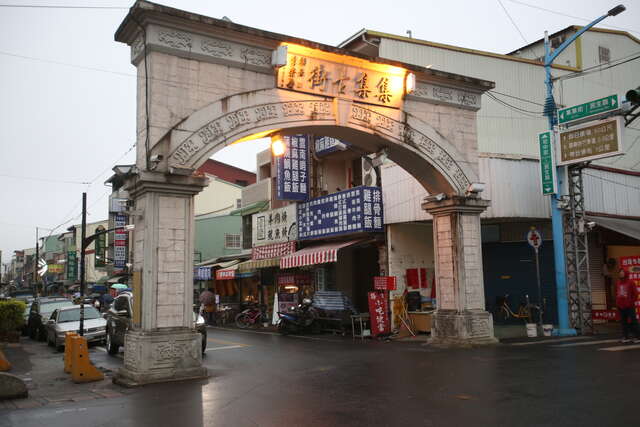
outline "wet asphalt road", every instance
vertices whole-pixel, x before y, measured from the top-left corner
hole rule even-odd
[[[418,343],[361,342],[329,336],[313,336],[309,338],[280,337],[276,334],[213,329],[209,330],[209,349],[204,361],[212,376],[209,380],[145,386],[126,396],[27,409],[0,412],[0,426],[271,426],[460,426],[464,425],[553,426],[601,426],[638,425],[636,409],[640,384],[640,345],[628,347],[623,351],[602,351],[619,345],[600,336],[597,343],[582,339],[530,345],[504,345],[474,349],[434,349]],[[120,357],[112,358],[98,348],[94,348],[91,357],[96,365],[115,370],[122,362]]]

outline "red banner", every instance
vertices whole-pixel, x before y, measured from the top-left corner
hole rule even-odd
[[[388,294],[385,292],[368,292],[368,301],[370,317],[371,330],[372,336],[376,336],[390,333],[390,324],[388,312]]]
[[[635,284],[640,298],[640,255],[620,257],[620,266],[625,272],[628,278]],[[640,299],[635,301],[636,313],[636,318],[640,319]]]
[[[619,310],[615,309],[609,310],[592,310],[592,318],[595,320],[620,321],[620,314]]]
[[[216,280],[228,280],[235,279],[235,275],[236,271],[235,269],[221,269],[216,271]]]
[[[374,289],[381,291],[387,291],[396,290],[396,276],[377,276],[372,279],[374,279]]]

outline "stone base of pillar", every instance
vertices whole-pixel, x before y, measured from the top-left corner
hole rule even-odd
[[[498,342],[494,335],[492,315],[484,310],[469,310],[461,312],[453,310],[437,310],[433,317],[432,337],[429,343],[434,345],[449,346],[462,346],[485,345],[497,344]]]
[[[168,328],[155,331],[127,331],[125,338],[125,348],[124,367],[120,368],[113,379],[114,383],[129,387],[133,387],[153,383],[208,378],[208,370],[202,366],[202,341],[201,336],[198,332],[185,328]]]

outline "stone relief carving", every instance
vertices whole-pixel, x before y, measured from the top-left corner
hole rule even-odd
[[[202,51],[215,57],[233,57],[233,49],[230,43],[225,42],[220,40],[210,39],[202,39],[201,42],[201,47],[200,45]]]
[[[144,49],[144,41],[142,37],[140,37],[135,40],[131,46],[131,57],[134,58],[138,56]]]
[[[265,51],[253,48],[242,48],[240,57],[247,63],[252,65],[261,66],[267,66],[271,64],[271,54]]]
[[[179,31],[171,30],[161,30],[158,34],[158,41],[166,45],[177,49],[186,50],[190,50],[192,47],[192,38],[190,34],[184,33]]]
[[[157,344],[153,351],[153,360],[160,363],[182,358],[184,355],[184,348],[180,345],[179,345],[174,341],[168,341],[170,342]]]
[[[417,85],[416,89],[410,96],[424,100],[428,100],[457,105],[468,107],[472,109],[479,109],[481,105],[481,95],[479,94],[463,90],[423,83]]]
[[[489,320],[485,318],[473,318],[468,321],[468,329],[472,337],[482,337],[491,336],[490,332]]]
[[[137,341],[135,339],[131,339],[127,337],[125,349],[125,366],[130,369],[135,370],[140,366],[140,356],[139,352],[140,348]]]

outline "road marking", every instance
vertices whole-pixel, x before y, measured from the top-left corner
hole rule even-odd
[[[234,349],[241,348],[249,347],[246,345],[232,345],[228,346],[218,347],[212,348],[208,348],[204,351],[206,352],[220,350]]]
[[[623,351],[636,349],[640,349],[640,344],[636,345],[624,345],[611,347],[607,347],[598,349],[600,351]]]
[[[606,340],[590,341],[586,342],[570,343],[568,344],[554,345],[551,347],[561,348],[568,347],[583,346],[596,345],[608,343],[618,342],[621,340],[617,339],[608,339]]]
[[[212,342],[220,344],[227,344],[232,346],[241,347],[247,347],[251,345],[241,343],[228,341],[216,339],[214,338],[207,338],[207,339],[208,342]]]
[[[579,340],[585,339],[589,339],[592,337],[584,336],[581,336],[577,337],[572,337],[553,339],[549,339],[537,341],[529,342],[521,342],[509,344],[511,346],[522,346],[529,345],[546,344],[559,342]]]

